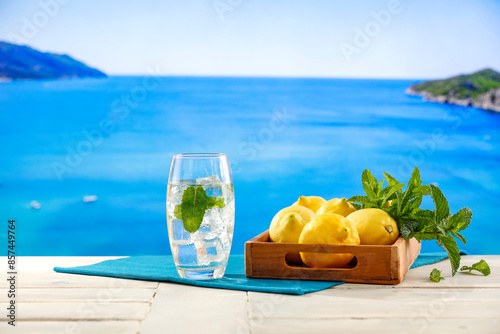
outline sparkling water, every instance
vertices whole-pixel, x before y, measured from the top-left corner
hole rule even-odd
[[[226,267],[233,237],[235,207],[233,185],[228,183],[223,183],[217,175],[193,180],[183,181],[169,184],[167,194],[167,216],[169,237],[172,253],[181,277],[192,278],[218,278],[222,277]],[[181,204],[184,191],[191,186],[202,186],[208,196],[222,198],[225,204],[223,208],[212,208],[206,211],[199,229],[192,234],[184,228],[183,221],[175,216],[174,211],[176,206]]]

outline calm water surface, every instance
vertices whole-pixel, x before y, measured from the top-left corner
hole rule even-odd
[[[233,167],[236,202],[236,224],[232,252],[242,253],[244,242],[267,228],[275,212],[294,202],[301,195],[320,195],[326,198],[347,197],[362,193],[360,174],[367,167],[379,178],[385,170],[404,183],[414,165],[418,165],[425,182],[438,184],[449,200],[452,212],[468,205],[474,212],[473,222],[465,234],[469,244],[460,247],[472,253],[500,254],[497,240],[500,233],[497,204],[500,197],[500,115],[470,108],[421,102],[421,98],[404,95],[405,88],[415,81],[387,80],[210,78],[179,77],[171,78],[111,77],[103,80],[31,81],[0,84],[0,135],[2,158],[0,166],[0,211],[2,219],[15,218],[17,222],[17,250],[20,255],[129,255],[170,253],[165,214],[165,204],[167,180],[172,155],[181,152],[224,152],[228,154]],[[425,242],[422,251],[435,251],[439,249],[433,242]],[[95,203],[83,203],[84,195],[97,195]],[[32,208],[29,203],[35,199],[41,204],[39,211]],[[5,238],[6,229],[0,229],[0,237]]]

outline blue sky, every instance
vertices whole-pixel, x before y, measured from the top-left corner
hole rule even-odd
[[[315,77],[395,78],[436,78],[471,72],[487,67],[500,69],[500,1],[404,0],[383,1],[281,0],[184,0],[180,1],[142,0],[119,1],[77,0],[0,1],[0,40],[23,42],[41,50],[68,54],[110,74],[144,74],[151,68],[156,68],[158,74],[189,75],[302,76]]]

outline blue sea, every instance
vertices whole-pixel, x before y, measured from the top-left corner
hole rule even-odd
[[[418,97],[405,95],[405,89],[416,80],[289,79],[281,78],[135,77],[115,76],[110,78],[49,81],[24,81],[0,83],[0,137],[2,161],[0,165],[0,218],[5,222],[0,231],[0,240],[6,240],[8,219],[16,219],[17,253],[21,255],[129,255],[170,253],[165,214],[166,187],[172,154],[184,152],[223,152],[228,154],[232,165],[236,200],[236,221],[232,253],[242,253],[244,242],[266,229],[275,213],[294,202],[300,195],[319,195],[328,199],[363,194],[360,179],[362,171],[367,168],[380,178],[384,170],[403,182],[409,178],[413,166],[419,166],[424,182],[438,184],[448,199],[453,213],[466,205],[474,211],[473,222],[464,234],[469,243],[459,246],[473,254],[499,254],[500,223],[498,210],[500,195],[500,115],[473,108],[424,102]],[[423,242],[423,251],[435,251],[439,249],[434,242]],[[82,197],[96,195],[97,201],[85,204]]]

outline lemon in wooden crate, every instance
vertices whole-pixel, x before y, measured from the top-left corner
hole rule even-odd
[[[312,210],[302,206],[291,206],[281,210],[274,216],[269,229],[269,236],[271,241],[282,243],[298,243],[299,237],[305,225],[311,221],[316,215]],[[297,253],[287,253],[286,260],[295,263],[301,263],[300,255]]]
[[[360,245],[360,239],[357,231],[353,223],[349,220],[341,215],[330,213],[318,215],[305,226],[302,231],[299,238],[299,243],[304,244],[350,245]],[[332,254],[326,253],[315,253],[301,252],[300,255],[303,262],[308,266],[312,268],[336,268],[344,266],[352,260],[354,256],[352,254],[336,253]]]
[[[315,212],[327,201],[325,199],[319,196],[300,196],[298,200],[291,206],[302,206],[307,208]]]
[[[398,239],[399,235],[397,224],[391,216],[382,209],[374,208],[365,208],[352,213],[346,218],[354,224],[358,231],[360,239],[362,245],[391,245]]]
[[[344,198],[335,198],[326,202],[316,211],[317,215],[327,213],[331,213],[338,214],[345,217],[357,210],[356,208]]]

